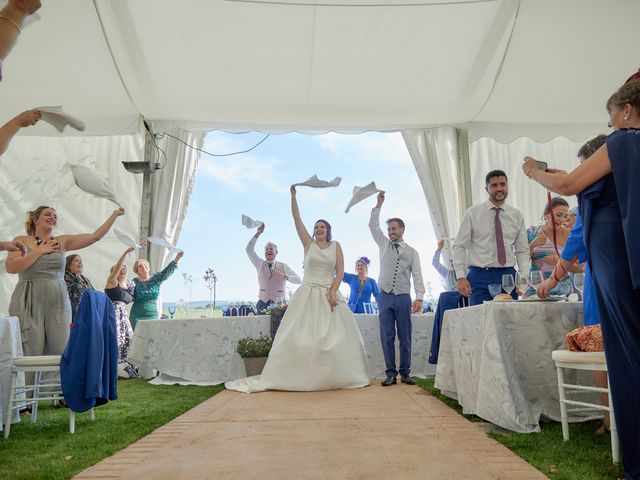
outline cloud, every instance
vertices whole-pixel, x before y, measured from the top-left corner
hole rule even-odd
[[[359,135],[349,135],[334,133],[329,133],[324,135],[317,137],[317,141],[322,149],[335,156],[344,158],[345,160],[369,163],[382,163],[395,165],[400,164],[404,164],[411,161],[410,157],[403,139],[401,133],[390,133],[386,134],[376,133],[367,133]]]
[[[276,180],[282,162],[276,158],[265,156],[253,156],[245,154],[241,156],[225,157],[201,157],[198,169],[198,173],[211,178],[239,192],[245,192],[251,189],[258,188],[280,193],[286,191],[281,182]]]

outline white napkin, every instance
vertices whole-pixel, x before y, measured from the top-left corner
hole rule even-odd
[[[159,237],[151,236],[146,239],[151,243],[170,250],[170,254],[175,253],[182,251],[182,250],[177,248],[169,242],[163,238]]]
[[[383,192],[383,190],[378,189],[375,184],[375,182],[371,182],[371,183],[363,187],[354,187],[353,191],[353,195],[350,201],[345,210],[347,214],[351,207],[362,201],[372,195],[378,192]]]
[[[41,119],[50,124],[60,132],[62,132],[67,125],[79,131],[83,131],[86,129],[84,122],[68,114],[62,110],[62,106],[57,106],[53,107],[39,107],[35,109],[41,111]]]
[[[97,197],[109,200],[121,207],[121,205],[117,199],[109,182],[93,169],[79,165],[71,165],[71,170],[76,184],[80,189]]]
[[[310,178],[304,182],[294,184],[294,186],[306,186],[314,188],[318,188],[337,187],[341,181],[341,177],[337,177],[330,181],[320,180],[318,179],[317,175],[314,175]]]
[[[254,220],[247,216],[243,214],[242,217],[242,225],[249,229],[257,228],[263,224],[264,223],[258,220]]]
[[[114,228],[113,231],[116,236],[121,242],[130,247],[137,249],[141,248],[141,245],[132,237],[117,228]]]

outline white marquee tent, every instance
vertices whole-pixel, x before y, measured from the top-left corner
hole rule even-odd
[[[145,141],[142,117],[159,133],[170,132],[191,146],[201,147],[205,132],[212,129],[323,132],[402,131],[427,197],[432,220],[439,236],[454,234],[464,207],[483,198],[483,173],[492,168],[504,168],[512,179],[512,200],[532,223],[539,214],[542,190],[523,179],[518,168],[524,153],[534,153],[561,167],[571,168],[579,143],[606,130],[605,100],[640,64],[638,54],[640,2],[633,0],[259,0],[44,0],[39,20],[28,26],[4,65],[0,99],[5,120],[28,108],[58,104],[87,123],[86,132],[65,131],[62,136],[44,123],[24,131],[0,160],[0,239],[19,235],[25,210],[49,202],[60,212],[60,231],[75,232],[94,229],[115,206],[73,188],[68,163],[88,165],[109,177],[128,212],[116,225],[135,236],[147,207],[141,207],[142,176],[126,172],[119,161],[144,159]],[[153,176],[151,233],[177,242],[196,170],[199,153],[166,136],[157,142],[166,153],[166,166]],[[87,274],[100,279],[123,247],[112,235],[91,248],[95,259]],[[4,310],[15,279],[5,274],[0,277],[0,311]],[[160,251],[150,253],[154,268],[160,268],[166,258]]]

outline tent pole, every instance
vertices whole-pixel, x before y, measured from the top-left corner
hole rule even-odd
[[[154,199],[155,169],[149,168],[153,173],[145,172],[143,176],[142,197],[140,215],[140,239],[147,238],[152,234],[153,207],[154,207],[153,197]],[[156,147],[149,132],[144,129],[145,137],[144,161],[151,166],[154,162],[155,155],[157,155]],[[140,251],[140,258],[150,259],[150,252],[151,246],[148,242]],[[153,272],[153,265],[151,267]]]
[[[455,131],[457,152],[456,159],[456,168],[458,173],[457,178],[459,195],[458,199],[459,203],[460,221],[466,210],[472,206],[472,193],[469,154],[469,142],[468,129],[460,129],[456,128]]]

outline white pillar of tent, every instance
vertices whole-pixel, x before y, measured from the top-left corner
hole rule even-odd
[[[455,128],[456,144],[456,159],[458,188],[459,194],[458,198],[460,217],[460,221],[465,211],[473,205],[472,195],[469,147],[469,136],[468,129]]]

